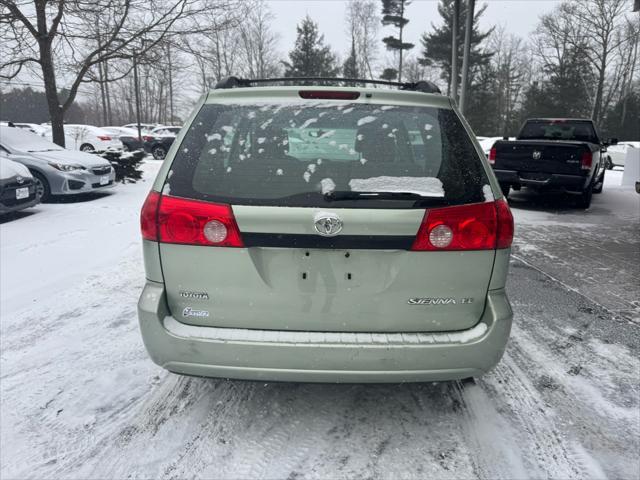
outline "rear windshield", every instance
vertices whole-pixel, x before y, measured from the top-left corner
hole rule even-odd
[[[593,143],[600,143],[592,123],[587,121],[553,120],[536,120],[527,122],[523,127],[518,138],[524,140],[533,140],[537,139],[544,140],[554,140],[577,141]]]
[[[380,199],[353,200],[353,193],[334,207],[363,208],[409,208],[427,205],[451,205],[484,201],[483,187],[488,181],[477,152],[453,110],[423,107],[387,106],[319,101],[315,102],[284,104],[205,104],[191,125],[175,156],[164,192],[177,196],[244,205],[305,206],[311,207],[326,206],[331,192],[394,192]],[[411,194],[410,200],[398,201],[403,192]]]

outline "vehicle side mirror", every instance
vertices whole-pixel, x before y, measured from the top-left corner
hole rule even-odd
[[[618,144],[618,139],[616,138],[611,138],[606,141],[607,145],[614,145]]]

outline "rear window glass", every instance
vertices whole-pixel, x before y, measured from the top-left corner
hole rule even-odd
[[[334,192],[401,192],[413,194],[411,201],[369,200],[365,202],[349,200],[331,206],[355,208],[408,208],[426,205],[472,203],[484,201],[483,188],[488,182],[477,152],[453,110],[423,107],[387,106],[329,102],[308,102],[291,104],[231,105],[205,104],[193,122],[177,152],[164,191],[171,195],[243,205],[306,206],[327,206],[327,194]]]
[[[527,122],[523,127],[518,138],[530,140],[538,139],[545,140],[552,140],[577,141],[593,143],[599,143],[597,135],[591,122],[581,121],[551,120],[538,120]]]

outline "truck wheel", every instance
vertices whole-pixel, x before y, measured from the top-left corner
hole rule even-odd
[[[598,194],[602,193],[603,189],[604,182],[605,176],[605,170],[603,170],[602,173],[599,178],[596,182],[593,188],[593,192],[594,194]]]
[[[505,198],[507,198],[510,192],[510,185],[501,183],[500,186],[502,192]]]
[[[580,195],[578,203],[578,207],[587,209],[591,206],[592,197],[594,189],[593,181]]]

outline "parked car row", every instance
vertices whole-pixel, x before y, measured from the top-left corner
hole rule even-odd
[[[0,176],[0,214],[32,206],[53,196],[74,195],[102,190],[114,186],[116,173],[110,162],[98,155],[63,148],[25,129],[5,126],[0,126],[0,162],[2,169]]]
[[[141,136],[138,132],[137,124],[133,123],[122,126],[114,126],[98,127],[90,125],[74,124],[64,124],[66,149],[88,152],[100,152],[114,150],[134,151],[141,149],[148,153],[152,154],[155,159],[162,160],[165,156],[180,130],[181,126],[171,126],[145,123],[141,125]],[[52,129],[49,124],[41,125],[30,123],[22,123],[0,122],[0,125],[16,127],[36,134],[52,141]]]

